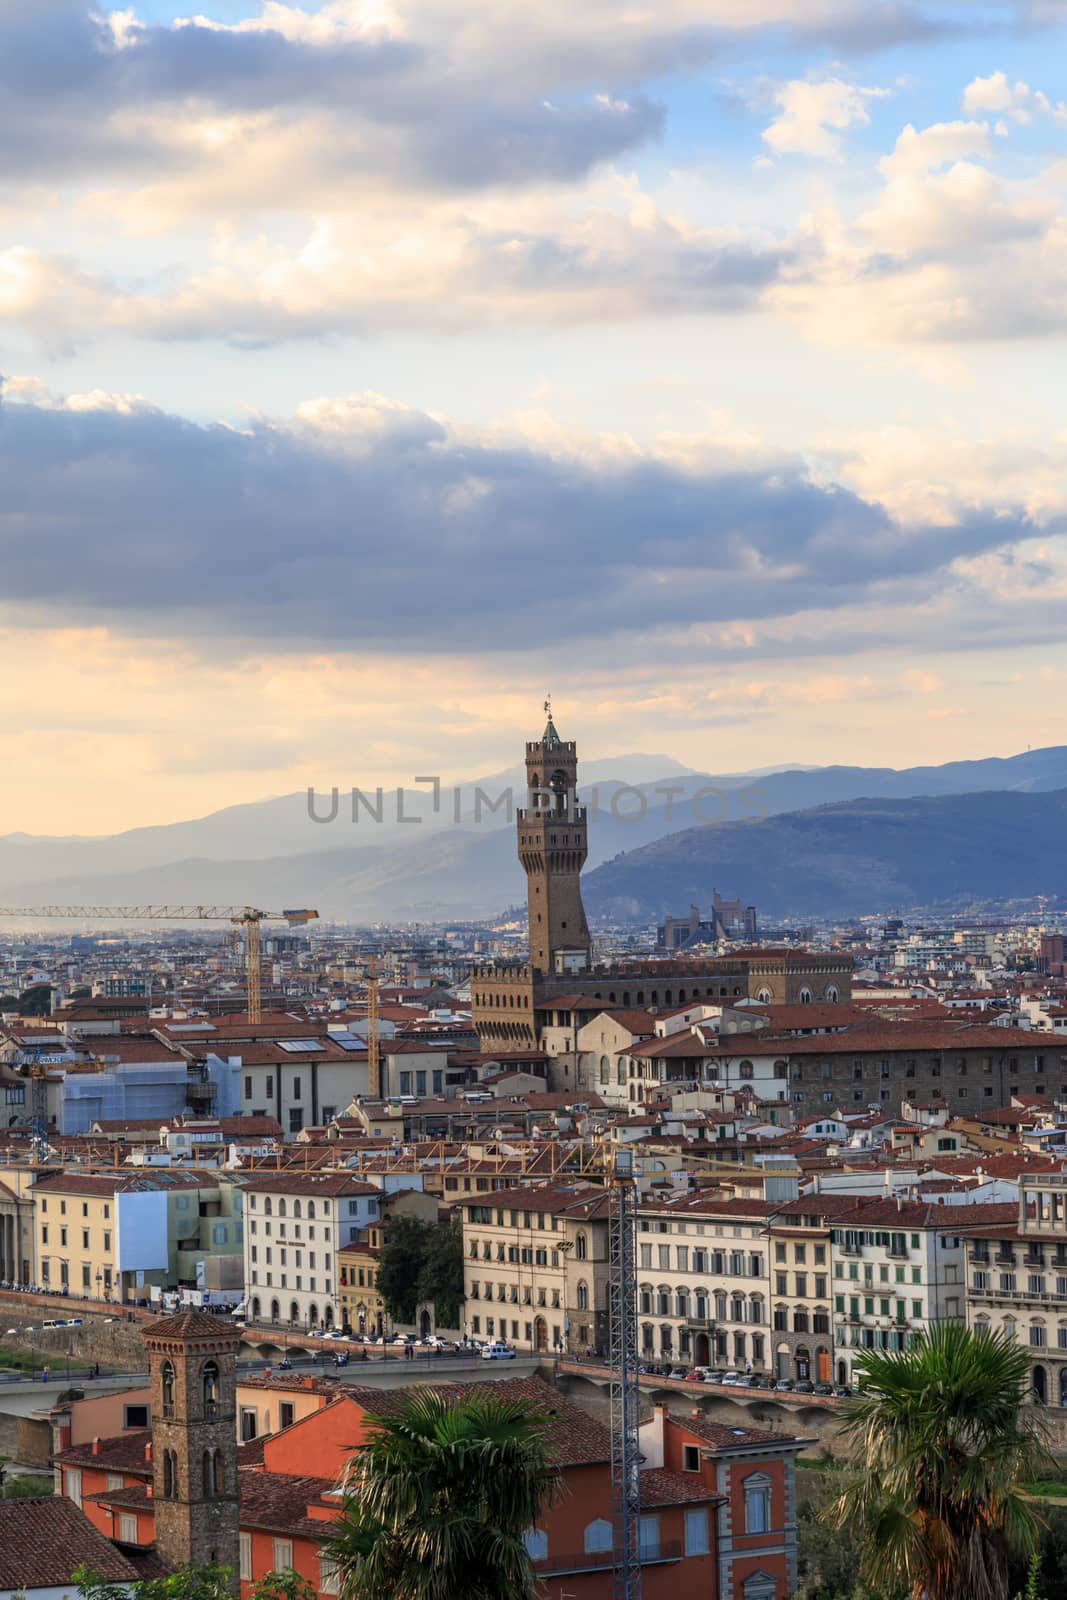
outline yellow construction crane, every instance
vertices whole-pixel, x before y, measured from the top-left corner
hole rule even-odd
[[[303,925],[318,917],[318,911],[305,908],[271,912],[247,906],[207,905],[140,904],[121,906],[79,906],[59,905],[13,908],[0,906],[0,917],[35,919],[85,919],[91,921],[113,920],[123,922],[138,920],[173,922],[210,920],[227,922],[244,929],[246,946],[247,995],[247,1014],[250,1022],[258,1023],[262,1020],[261,983],[261,924],[266,921],[284,921],[291,927]]]

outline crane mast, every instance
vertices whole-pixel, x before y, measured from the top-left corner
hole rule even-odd
[[[640,1533],[640,1399],[637,1332],[635,1223],[636,1205],[636,1176],[631,1152],[622,1147],[615,1152],[609,1215],[609,1383],[614,1566],[613,1571],[613,1600],[641,1600]]]

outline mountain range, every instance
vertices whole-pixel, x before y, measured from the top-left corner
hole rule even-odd
[[[645,918],[707,905],[713,884],[772,915],[835,915],[949,898],[987,899],[1060,892],[1054,832],[1062,829],[1067,747],[1051,747],[1014,756],[917,768],[795,767],[751,773],[706,774],[661,755],[628,755],[580,765],[580,794],[590,808],[590,851],[585,893],[592,913]],[[0,837],[0,900],[6,906],[212,900],[278,907],[314,904],[325,917],[354,922],[477,918],[525,900],[511,816],[501,796],[523,804],[523,771],[514,767],[434,796],[429,784],[407,786],[398,816],[397,793],[363,783],[354,821],[351,789],[339,791],[333,820],[311,820],[306,792],[221,809],[194,820],[91,838],[11,834]],[[332,791],[316,791],[310,810],[323,819],[335,810]]]

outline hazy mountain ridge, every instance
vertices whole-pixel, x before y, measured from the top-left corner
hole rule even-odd
[[[383,822],[372,821],[364,807],[352,822],[350,788],[339,789],[337,818],[325,823],[310,820],[306,791],[224,809],[198,819],[99,838],[0,837],[0,900],[7,905],[221,900],[267,906],[315,905],[327,916],[345,920],[479,918],[524,899],[524,882],[516,859],[513,826],[505,812],[484,808],[475,826],[475,790],[494,800],[510,788],[514,804],[523,803],[523,771],[516,767],[460,787],[460,826],[453,822],[453,792],[445,787],[435,814],[428,786],[405,788],[404,813],[418,822],[397,821],[395,791],[383,791]],[[751,818],[805,815],[921,795],[948,798],[972,792],[1026,795],[1067,790],[1067,747],[1053,747],[1010,757],[901,770],[837,767],[713,775],[697,773],[665,756],[633,755],[580,764],[580,795],[591,807],[588,883],[591,909],[626,903],[684,914],[691,900],[707,905],[713,885],[770,911],[817,912],[822,890],[801,891],[802,866],[770,842],[791,838],[797,852],[813,826],[805,821],[762,835],[778,864],[771,880],[750,835],[767,825]],[[916,874],[879,856],[877,871],[861,826],[836,822],[833,849],[848,852],[861,879],[901,902],[932,899],[932,889],[912,895]],[[666,876],[658,889],[644,877],[648,859],[662,860]],[[616,871],[623,851],[635,876],[628,887]],[[330,815],[331,794],[316,791],[316,815]],[[848,863],[836,859],[826,869],[840,884]],[[644,854],[655,846],[685,839],[662,857]],[[718,843],[709,854],[706,830],[714,826]],[[373,804],[375,786],[361,786]]]
[[[1067,818],[1067,789],[1046,793],[1007,791],[900,799],[867,798],[746,823],[709,824],[670,835],[598,867],[585,880],[585,900],[592,915],[649,920],[668,912],[684,916],[699,887],[711,881],[737,887],[766,916],[850,916],[921,904],[1028,898],[1040,895],[1067,896],[1067,864],[1061,846]]]

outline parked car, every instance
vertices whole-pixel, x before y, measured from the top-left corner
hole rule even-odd
[[[815,1384],[813,1391],[815,1395],[824,1396],[831,1396],[833,1392],[833,1385],[825,1381],[821,1381]]]
[[[790,1392],[794,1390],[794,1381],[789,1378],[783,1378],[776,1381],[773,1386],[776,1391],[785,1392]]]
[[[708,1371],[704,1381],[709,1384],[721,1385],[725,1375],[723,1369],[713,1369]]]
[[[749,1387],[757,1389],[763,1389],[768,1387],[768,1381],[762,1374],[754,1373],[749,1376],[748,1383]]]
[[[481,1352],[481,1360],[497,1360],[516,1359],[516,1350],[502,1341],[494,1341],[485,1345]]]
[[[722,1380],[722,1386],[744,1386],[745,1382],[745,1374],[735,1371],[730,1371],[725,1374]]]
[[[342,1331],[338,1329],[332,1329],[327,1335],[328,1338],[332,1340],[344,1340],[349,1337]]]
[[[845,1384],[834,1384],[832,1391],[833,1397],[846,1398],[851,1396],[853,1391],[849,1385]]]
[[[814,1393],[814,1383],[809,1379],[798,1379],[795,1385],[795,1391],[799,1393]]]
[[[431,1334],[421,1341],[423,1346],[433,1349],[446,1349],[451,1348],[451,1342],[435,1334]]]
[[[399,1346],[402,1346],[415,1343],[415,1339],[413,1335],[401,1333],[395,1333],[387,1343]]]
[[[686,1374],[687,1381],[700,1382],[706,1381],[707,1369],[702,1367],[695,1367]]]

